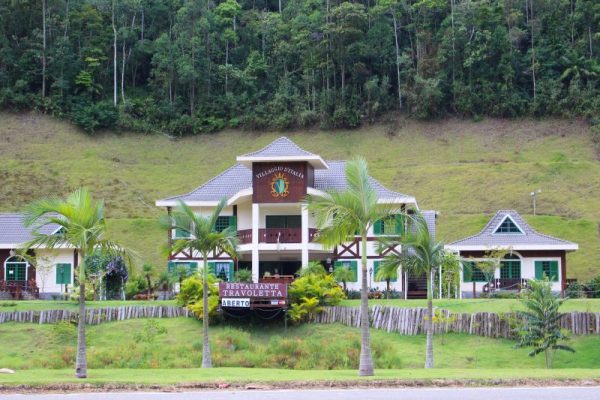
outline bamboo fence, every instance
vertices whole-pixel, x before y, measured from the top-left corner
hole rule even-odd
[[[134,305],[130,306],[89,308],[86,311],[86,323],[90,325],[96,325],[105,322],[144,318],[164,318],[191,317],[194,315],[185,308],[173,306],[143,306]],[[72,321],[76,322],[78,318],[78,311],[56,309],[52,310],[0,312],[0,324],[8,322],[36,323],[41,324],[52,324],[64,321]]]
[[[494,338],[514,338],[514,323],[518,315],[511,313],[500,314],[491,312],[465,313],[453,313],[447,310],[439,310],[438,315],[442,317],[434,320],[434,330],[436,334],[449,332],[464,333]],[[425,332],[427,308],[405,308],[381,306],[377,305],[370,308],[370,324],[372,328],[398,333],[402,335],[417,335]],[[560,323],[562,328],[569,331],[574,335],[600,334],[600,313],[578,312],[563,313]],[[335,307],[327,307],[314,318],[313,322],[325,324],[334,323],[340,323],[347,326],[360,327],[360,307]]]

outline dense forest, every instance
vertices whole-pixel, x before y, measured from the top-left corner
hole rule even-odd
[[[182,135],[218,130],[225,127],[282,128],[318,125],[325,128],[354,127],[390,110],[419,118],[437,118],[445,115],[514,117],[529,115],[584,116],[593,119],[600,114],[600,0],[363,0],[357,1],[309,0],[0,0],[0,107],[7,109],[36,109],[73,120],[88,131],[108,127]]]

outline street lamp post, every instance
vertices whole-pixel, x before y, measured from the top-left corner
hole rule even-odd
[[[534,217],[536,214],[536,196],[541,193],[541,189],[537,189],[539,190],[533,191],[530,194],[532,198],[533,212]]]

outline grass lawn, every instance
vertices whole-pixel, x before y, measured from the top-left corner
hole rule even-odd
[[[416,196],[421,208],[439,210],[438,238],[449,241],[476,233],[497,209],[513,208],[524,214],[528,222],[545,233],[578,242],[581,250],[568,255],[568,276],[586,280],[598,274],[600,239],[598,228],[600,217],[600,164],[587,126],[582,121],[536,120],[486,120],[479,122],[452,120],[429,122],[405,121],[394,127],[382,124],[367,126],[353,131],[255,132],[229,131],[174,140],[158,135],[134,135],[122,132],[86,135],[68,123],[40,115],[0,113],[0,176],[3,184],[0,188],[0,211],[18,210],[33,199],[46,195],[64,195],[80,185],[88,185],[96,196],[106,199],[109,230],[112,236],[137,251],[142,260],[166,268],[166,258],[161,249],[167,238],[154,222],[163,211],[154,206],[154,201],[165,196],[188,192],[235,163],[235,156],[259,149],[284,133],[306,149],[320,154],[327,159],[347,159],[361,154],[368,159],[371,174],[391,189]],[[530,191],[542,188],[537,204],[539,216],[530,216]]]
[[[434,307],[445,309],[455,312],[469,313],[482,312],[508,312],[518,310],[520,306],[520,301],[516,299],[484,299],[436,299],[433,301]],[[588,312],[600,312],[600,299],[570,299],[559,309],[563,312],[577,311]],[[426,307],[427,303],[425,299],[404,300],[400,299],[391,299],[389,300],[369,300],[369,305],[382,305],[406,308],[419,307]],[[346,300],[342,301],[341,305],[351,307],[360,307],[360,300]]]
[[[360,333],[358,329],[336,324],[328,325],[305,325],[290,327],[286,333],[281,323],[257,321],[241,326],[220,324],[211,328],[211,348],[214,367],[268,368],[292,370],[344,370],[357,368],[360,350]],[[193,319],[177,318],[160,320],[131,320],[88,327],[88,366],[92,369],[159,369],[200,368],[202,347],[201,323]],[[54,370],[70,369],[75,363],[76,327],[69,324],[43,325],[7,323],[0,325],[0,365],[20,371],[45,369]],[[493,339],[463,334],[446,334],[441,345],[442,336],[435,337],[436,368],[445,369],[489,370],[517,365],[523,369],[538,369],[544,366],[543,357],[529,358],[527,349],[513,349],[514,342],[506,339]],[[372,348],[376,369],[417,369],[423,366],[425,346],[425,335],[405,336],[372,329]],[[583,368],[597,368],[600,375],[600,336],[573,337],[571,344],[576,350],[575,354],[560,352],[556,354],[554,367],[558,369]],[[165,328],[165,333],[153,335],[148,332],[156,332]]]
[[[121,369],[90,369],[88,378],[84,380],[74,378],[74,369],[44,370],[22,370],[13,375],[0,375],[0,385],[13,386],[20,385],[37,386],[68,383],[76,383],[97,385],[110,384],[125,384],[168,385],[182,384],[207,383],[292,382],[307,381],[311,384],[328,381],[343,381],[366,382],[374,380],[404,381],[408,384],[413,384],[417,381],[427,381],[443,379],[452,380],[467,380],[473,383],[491,381],[495,384],[500,380],[516,381],[533,380],[581,380],[600,379],[600,369],[516,369],[512,368],[490,369],[377,369],[374,377],[358,377],[357,370],[296,370],[253,368],[215,368],[209,369],[191,368],[179,369],[130,369],[125,371]]]

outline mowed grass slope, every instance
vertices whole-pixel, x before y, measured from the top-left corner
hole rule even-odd
[[[360,348],[360,329],[336,325],[311,325],[291,326],[284,332],[283,323],[258,325],[247,324],[242,327],[216,325],[211,328],[211,346],[213,365],[217,367],[233,367],[311,370],[341,370],[358,368]],[[158,327],[166,329],[166,333],[158,335],[151,340],[136,341],[136,335],[145,336],[151,320],[134,320],[107,323],[87,328],[88,366],[93,369],[200,368],[202,350],[201,323],[194,319],[176,318],[153,321],[152,330]],[[0,366],[17,370],[40,369],[70,369],[75,362],[76,333],[75,326],[66,324],[45,325],[8,323],[0,325]],[[527,349],[514,349],[514,341],[503,339],[493,339],[463,334],[446,334],[442,346],[440,335],[435,338],[436,367],[444,369],[486,369],[503,368],[518,364],[520,368],[544,368],[543,357],[529,358]],[[423,367],[425,347],[425,335],[405,336],[372,329],[372,348],[376,369],[418,369]],[[554,367],[559,368],[600,368],[600,338],[596,336],[575,337],[570,343],[577,353],[557,352]]]
[[[374,125],[351,131],[270,132],[266,133],[230,131],[175,140],[164,136],[150,136],[122,133],[105,133],[89,137],[68,123],[35,114],[0,114],[0,174],[3,184],[0,188],[0,211],[18,210],[31,199],[47,195],[63,195],[81,185],[90,187],[95,195],[106,199],[110,229],[115,238],[137,251],[145,261],[165,266],[165,255],[162,251],[167,235],[156,226],[155,221],[162,211],[153,206],[155,199],[188,192],[233,164],[237,155],[258,149],[284,134],[306,149],[320,154],[327,159],[348,159],[359,154],[367,158],[372,175],[391,189],[416,196],[421,208],[440,211],[439,238],[449,241],[476,233],[496,210],[510,208],[518,210],[535,227],[549,234],[578,242],[581,250],[569,256],[569,276],[585,280],[599,273],[600,165],[586,125],[582,121],[536,120],[486,120],[479,122],[452,120],[425,123],[410,121],[388,125]],[[542,189],[538,199],[538,217],[531,216],[530,191]]]

